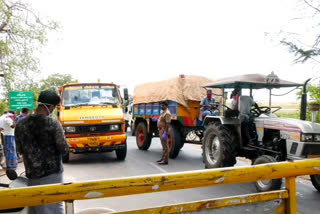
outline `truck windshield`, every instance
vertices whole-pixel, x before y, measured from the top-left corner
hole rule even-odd
[[[93,105],[111,105],[116,104],[116,105],[120,103],[116,87],[112,85],[76,85],[74,86],[68,86],[64,87],[64,88],[62,96],[62,105],[65,106],[72,106]]]

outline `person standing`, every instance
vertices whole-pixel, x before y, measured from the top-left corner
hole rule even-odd
[[[17,159],[16,146],[14,133],[16,125],[16,119],[15,112],[13,111],[8,111],[3,121],[3,125],[4,145],[4,152],[6,159],[6,168],[9,169],[16,169],[18,165]]]
[[[17,147],[18,152],[22,153],[27,178],[29,186],[41,185],[57,183],[63,183],[63,171],[62,156],[68,153],[69,151],[68,145],[65,138],[63,129],[59,121],[50,117],[55,108],[60,102],[60,98],[57,93],[51,90],[45,90],[40,93],[38,100],[38,105],[35,114],[30,115],[20,120],[16,127],[15,132]],[[60,201],[60,203],[36,206],[29,208],[29,213],[36,214],[44,213],[47,214],[65,214],[64,203]]]
[[[0,133],[1,137],[0,150],[0,169],[4,168],[6,166],[5,164],[6,160],[5,162],[4,147],[4,141],[3,130],[4,120],[6,116],[7,112],[6,110],[0,117]]]
[[[20,115],[16,117],[16,120],[17,122],[22,118],[26,117],[29,113],[29,109],[27,108],[22,108],[21,113]]]
[[[171,114],[168,108],[168,102],[166,101],[164,101],[160,103],[161,105],[161,109],[162,109],[160,117],[157,124],[159,130],[159,134],[163,152],[161,159],[156,162],[161,165],[167,165],[169,160],[169,153],[168,136],[169,128],[171,121]]]
[[[238,110],[239,96],[239,92],[240,90],[236,88],[232,91],[230,98],[232,99],[231,104],[231,109],[234,110]]]

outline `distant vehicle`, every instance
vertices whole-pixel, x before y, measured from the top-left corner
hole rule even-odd
[[[133,99],[133,128],[136,138],[137,147],[141,150],[148,150],[151,144],[152,138],[159,136],[157,124],[154,120],[159,118],[161,112],[160,101],[168,101],[169,105],[168,108],[171,113],[171,123],[168,136],[169,151],[169,158],[176,158],[184,144],[185,143],[191,143],[200,144],[203,132],[200,107],[200,102],[206,95],[206,91],[202,85],[206,83],[212,82],[212,79],[196,76],[182,76],[162,81],[149,83],[138,86],[135,89]],[[220,89],[214,91],[219,94],[222,93]],[[220,98],[216,97],[216,101],[219,102]]]
[[[123,101],[119,92],[119,88],[117,85],[109,83],[75,83],[62,86],[59,90],[61,98],[61,104],[57,108],[57,116],[64,129],[70,152],[76,153],[95,152],[108,152],[115,151],[118,160],[122,160],[126,159],[127,147],[124,120],[124,116],[122,106]],[[126,88],[124,91],[124,100],[128,99],[128,92]],[[63,158],[64,163],[69,161],[69,154]]]
[[[206,168],[227,167],[233,166],[236,162],[236,156],[241,156],[250,159],[254,165],[259,164],[290,160],[298,160],[310,158],[320,157],[320,124],[297,119],[283,118],[277,117],[274,113],[282,107],[272,107],[270,102],[270,106],[260,106],[259,109],[255,108],[250,109],[253,120],[252,125],[249,126],[249,131],[253,142],[249,143],[243,136],[240,119],[235,114],[229,113],[233,111],[224,104],[224,116],[207,116],[204,120],[205,133],[202,140],[203,160]],[[250,74],[222,79],[205,85],[208,88],[218,88],[223,90],[229,88],[250,89],[250,96],[253,89],[269,89],[271,97],[271,89],[285,87],[299,87],[304,85],[302,84],[287,81],[279,79],[274,73],[266,76],[257,74]],[[268,191],[281,188],[282,179],[277,180],[261,181],[256,182],[256,187],[258,191]],[[315,188],[320,192],[320,175],[311,175],[311,181]]]
[[[132,126],[133,122],[132,117],[132,110],[133,104],[131,103],[126,106],[125,107],[124,113],[125,125],[125,132],[127,132],[127,130],[129,127],[132,133]]]

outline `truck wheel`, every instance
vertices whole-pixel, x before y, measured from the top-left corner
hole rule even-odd
[[[311,181],[314,187],[320,192],[320,175],[310,175]]]
[[[115,151],[116,153],[117,160],[125,160],[127,152],[127,142],[125,142],[124,147],[120,149],[118,149]]]
[[[234,135],[232,131],[227,127],[217,123],[218,124],[211,124],[207,126],[205,131],[202,143],[202,150],[203,161],[205,165],[205,168],[209,168],[226,167],[233,166],[236,162],[236,144]]]
[[[272,180],[262,180],[255,182],[255,186],[258,192],[263,192],[275,190],[279,190],[281,188],[282,180],[283,179],[274,179]],[[254,161],[253,165],[257,165],[261,164],[277,162],[275,158],[271,156],[265,155],[263,155],[259,157]]]
[[[68,163],[69,161],[70,154],[68,151],[68,153],[62,156],[62,159],[63,163]]]
[[[133,127],[134,127],[133,122],[131,122],[130,127],[131,132],[131,136],[135,136],[135,131]]]
[[[136,131],[135,136],[136,134],[136,141],[137,145],[140,150],[148,150],[151,144],[152,137],[150,136],[152,135],[147,132],[147,126],[145,122],[140,122],[136,128],[135,131]]]
[[[169,157],[173,159],[175,159],[178,155],[181,148],[181,132],[180,134],[178,127],[174,125],[170,125],[168,137],[169,153]]]

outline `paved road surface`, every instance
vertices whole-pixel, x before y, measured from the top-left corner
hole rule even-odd
[[[203,169],[204,166],[202,162],[200,145],[185,144],[178,157],[174,160],[170,160],[169,165],[161,166],[157,165],[155,161],[159,159],[161,155],[161,145],[158,138],[153,139],[150,149],[147,151],[142,151],[137,149],[134,137],[128,136],[128,153],[125,161],[117,161],[114,152],[110,153],[74,154],[71,155],[70,163],[65,164],[65,182],[74,182],[131,176],[185,171]],[[253,182],[252,183],[237,184],[225,186],[209,187],[157,193],[101,199],[97,200],[84,200],[75,202],[75,209],[78,211],[90,207],[107,207],[119,211],[178,203],[199,200],[252,193],[256,192]],[[303,214],[320,213],[320,194],[316,191],[308,180],[302,179],[297,179],[297,185],[298,207],[299,213]],[[238,159],[237,165],[248,165],[250,163],[244,159]],[[5,176],[1,176],[0,182],[6,181]],[[21,166],[18,171],[20,172],[23,170]]]

